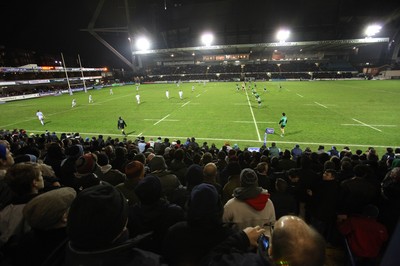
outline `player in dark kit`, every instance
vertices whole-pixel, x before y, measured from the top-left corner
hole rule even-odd
[[[126,134],[124,130],[124,129],[127,125],[124,120],[120,117],[119,117],[117,125],[119,130],[120,129],[122,133],[122,134],[126,136]]]

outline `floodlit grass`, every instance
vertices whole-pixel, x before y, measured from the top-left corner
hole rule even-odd
[[[232,146],[235,142],[241,147],[260,147],[264,140],[264,132],[267,127],[275,129],[275,134],[268,135],[267,146],[274,140],[280,148],[292,148],[297,142],[303,149],[307,146],[314,150],[320,145],[324,145],[327,150],[334,144],[340,150],[347,145],[353,150],[360,149],[365,150],[370,146],[375,147],[381,157],[386,147],[400,147],[399,131],[400,125],[400,81],[363,81],[323,81],[281,82],[281,90],[278,82],[257,82],[257,91],[263,100],[260,109],[251,91],[236,91],[236,83],[207,83],[206,85],[195,83],[195,92],[191,90],[193,83],[183,83],[179,88],[174,84],[152,84],[140,86],[141,104],[137,105],[135,97],[137,92],[135,86],[113,87],[114,95],[109,95],[109,89],[92,90],[86,94],[82,92],[72,95],[52,96],[36,99],[13,102],[0,105],[1,116],[0,128],[25,128],[28,132],[41,133],[46,129],[52,132],[79,132],[83,137],[100,135],[120,137],[120,133],[117,129],[117,118],[122,115],[128,125],[126,131],[132,140],[140,134],[148,138],[168,137],[172,140],[179,139],[184,142],[186,138],[194,136],[200,144],[206,140],[208,144],[215,143],[220,146],[227,140]],[[281,138],[278,124],[282,111],[288,115],[288,121],[285,137]],[[46,115],[46,125],[42,127],[35,115],[38,108]],[[183,89],[184,100],[179,100],[178,89]],[[77,99],[77,107],[71,108],[72,97]],[[93,95],[94,103],[88,104],[88,93]],[[164,96],[167,88],[171,94],[169,100]],[[264,84],[268,91],[263,92]]]

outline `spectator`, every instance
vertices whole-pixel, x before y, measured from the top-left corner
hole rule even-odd
[[[278,219],[286,215],[298,215],[299,212],[298,207],[298,203],[293,195],[288,192],[288,184],[285,180],[281,178],[277,178],[275,182],[275,187],[274,192],[271,192],[271,196],[270,197],[272,201],[274,204],[276,219]]]
[[[103,153],[99,153],[97,156],[98,159],[98,163],[100,167],[101,173],[102,171],[103,176],[100,180],[107,182],[112,185],[115,186],[122,183],[126,180],[126,175],[122,173],[118,170],[116,169],[112,169],[112,167],[109,163],[109,159],[107,155]]]
[[[291,150],[291,154],[294,161],[297,162],[297,159],[301,156],[303,152],[301,148],[300,149],[299,144],[296,144],[294,148]]]
[[[76,168],[75,178],[73,179],[72,186],[78,193],[83,190],[89,187],[100,184],[100,180],[97,173],[101,171],[97,164],[97,158],[93,153],[88,153],[80,157],[79,157],[75,164]]]
[[[207,183],[213,185],[216,189],[220,197],[221,196],[222,198],[222,189],[221,185],[216,182],[217,172],[217,167],[214,163],[210,162],[205,165],[203,171],[203,179],[204,183]]]
[[[241,187],[236,188],[234,191],[234,198],[231,199],[225,204],[224,209],[223,221],[229,223],[233,223],[235,228],[241,230],[247,227],[258,225],[262,227],[272,225],[275,221],[275,212],[273,203],[269,198],[270,195],[260,187],[258,187],[258,182],[256,173],[252,169],[246,168],[241,171],[240,178]]]
[[[143,179],[145,174],[145,169],[143,163],[142,163],[138,161],[133,161],[129,163],[128,163],[125,168],[126,180],[122,183],[116,186],[116,187],[125,197],[128,201],[128,206],[132,206],[140,201],[139,200],[134,190],[137,185],[139,181]]]
[[[308,266],[320,266],[324,265],[325,257],[325,243],[322,237],[314,229],[310,227],[301,219],[295,216],[282,216],[275,224],[274,230],[271,239],[271,243],[269,251],[270,256],[275,265]]]
[[[270,157],[278,157],[279,159],[279,155],[281,150],[277,147],[275,142],[272,142],[271,145],[271,147],[269,147],[269,151]]]
[[[5,177],[5,181],[13,192],[15,194],[11,204],[4,207],[0,214],[0,247],[6,244],[15,244],[11,241],[19,239],[20,236],[30,230],[30,228],[25,222],[23,218],[23,209],[28,202],[33,198],[38,195],[39,191],[43,189],[44,183],[41,170],[38,164],[24,162],[24,163],[15,164],[10,168],[9,168]]]
[[[160,256],[150,252],[135,248],[137,242],[128,239],[129,232],[126,227],[128,216],[128,205],[126,200],[122,193],[109,184],[101,184],[89,188],[80,192],[72,204],[69,213],[67,227],[67,233],[69,237],[69,243],[67,247],[65,263],[67,265],[161,265],[161,260]]]
[[[174,202],[174,191],[181,186],[181,184],[176,176],[167,170],[167,166],[164,159],[162,155],[158,155],[154,156],[149,163],[150,170],[151,174],[152,174],[160,178],[163,194],[170,202]]]
[[[150,232],[153,232],[153,238],[142,241],[139,246],[144,249],[158,253],[161,253],[162,242],[169,227],[184,219],[184,212],[181,207],[174,204],[171,204],[162,197],[162,190],[160,181],[158,177],[152,175],[148,175],[141,180],[140,180],[134,191],[138,197],[140,202],[129,208],[129,218],[127,227],[132,238],[138,235]]]
[[[5,176],[7,171],[14,163],[14,159],[8,147],[2,143],[0,145],[0,180],[4,179]]]
[[[180,222],[170,227],[164,242],[164,246],[163,253],[170,265],[201,265],[202,258],[214,247],[233,233],[232,229],[223,226],[222,219],[223,208],[218,194],[214,186],[204,183],[194,187],[190,195],[190,199],[188,202],[188,208],[187,221]]]
[[[311,198],[309,207],[310,213],[311,223],[316,230],[324,237],[326,241],[332,244],[335,244],[337,240],[336,219],[337,207],[339,200],[340,194],[340,190],[339,184],[336,178],[337,174],[334,169],[326,169],[322,176],[322,180],[318,181],[315,186],[311,189],[306,190],[308,194]]]
[[[21,238],[12,255],[13,258],[12,265],[42,265],[46,259],[60,245],[67,240],[66,227],[69,207],[76,196],[76,192],[73,188],[65,187],[63,188],[55,189],[37,196],[27,203],[23,210],[23,215],[26,221],[32,229]]]
[[[310,227],[302,220],[295,216],[282,216],[275,224],[275,228],[270,239],[269,247],[266,254],[256,254],[251,250],[260,245],[258,244],[261,235],[267,231],[258,226],[252,227],[248,227],[229,237],[218,246],[212,250],[207,259],[207,265],[260,265],[267,266],[271,265],[312,266],[320,266],[324,265],[325,259],[325,244],[323,239],[314,229]]]
[[[269,192],[273,191],[274,190],[273,185],[274,187],[273,181],[268,175],[268,164],[265,162],[261,162],[257,164],[256,169],[257,176],[258,180],[258,185]]]

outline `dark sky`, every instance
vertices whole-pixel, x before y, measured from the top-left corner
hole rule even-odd
[[[164,0],[128,0],[131,6],[130,12],[131,16],[130,28],[133,33],[151,33],[158,41],[158,48],[169,48],[175,44],[158,33],[170,27],[181,26],[188,22],[189,33],[194,34],[197,29],[206,28],[229,21],[237,22],[234,30],[240,32],[242,25],[251,28],[267,31],[281,25],[287,25],[308,32],[313,32],[316,27],[341,23],[355,26],[366,21],[368,17],[384,17],[399,20],[400,14],[395,12],[399,10],[400,1],[384,0],[378,1],[366,0],[362,1],[356,0],[288,0],[282,1],[272,0],[196,0],[166,0],[168,10],[164,10]],[[2,0],[0,4],[0,45],[4,45],[9,48],[31,49],[42,53],[55,54],[63,53],[72,57],[80,54],[84,66],[98,67],[103,66],[126,66],[111,52],[87,32],[79,30],[87,28],[99,0],[71,0],[67,1],[43,0],[38,1]],[[106,0],[105,5],[99,17],[95,27],[111,27],[126,26],[124,6],[124,0]],[[102,33],[101,36],[108,41],[127,58],[129,58],[129,45],[127,33]],[[336,38],[347,37],[341,32],[343,28],[337,28]],[[227,25],[219,27],[220,32],[232,30]],[[181,39],[189,45],[193,45],[193,40]]]

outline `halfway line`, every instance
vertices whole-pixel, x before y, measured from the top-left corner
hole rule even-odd
[[[245,90],[248,103],[248,105],[250,108],[250,109],[252,116],[253,120],[256,130],[259,142],[260,140],[261,142],[261,139],[257,123],[255,118],[254,113],[252,109],[252,108],[249,97],[247,91],[248,90]]]
[[[363,125],[371,128],[380,132],[381,132],[383,131],[370,125],[364,123],[356,119],[353,118],[351,119]]]

